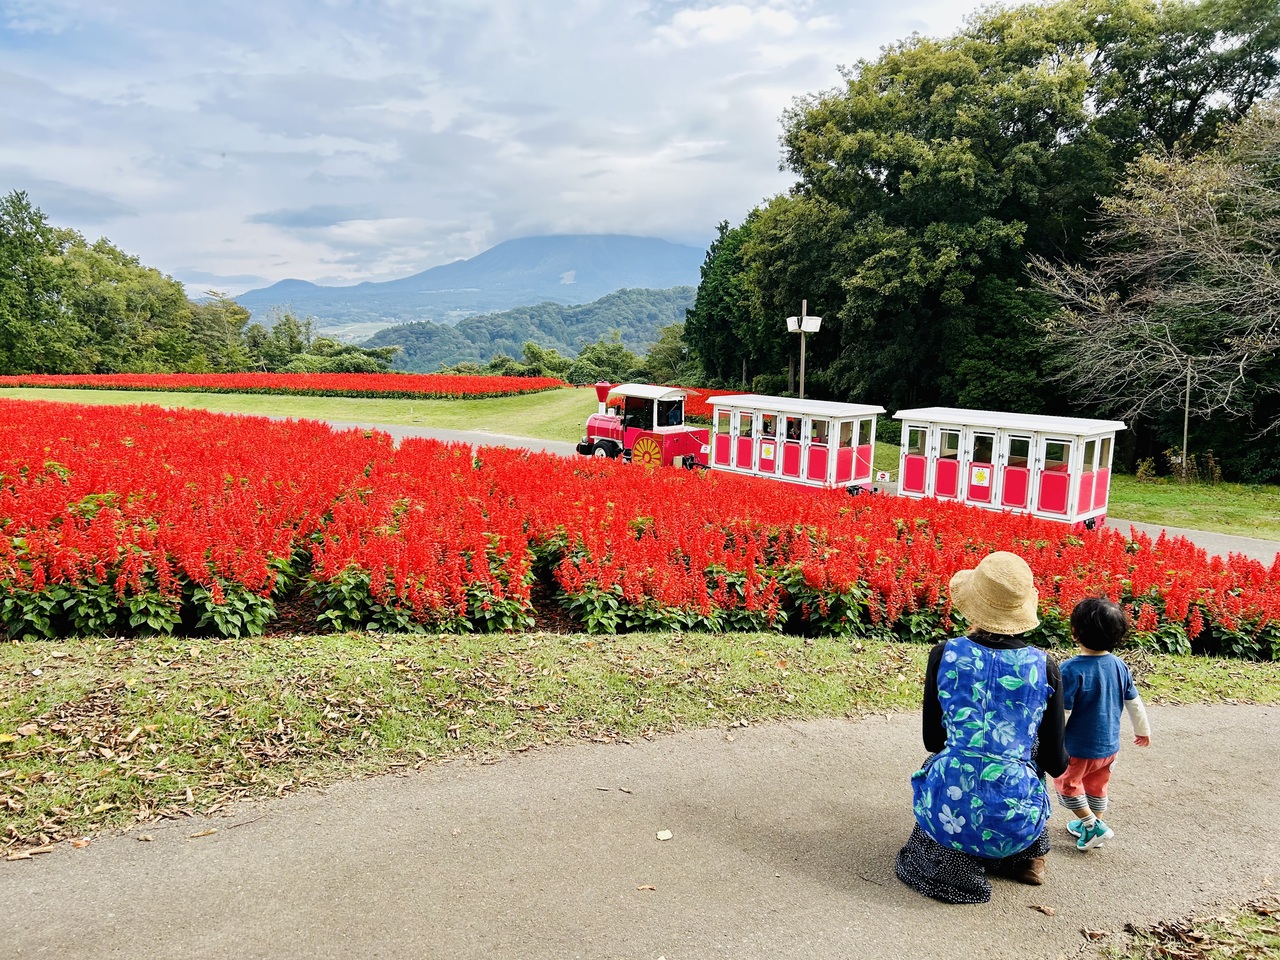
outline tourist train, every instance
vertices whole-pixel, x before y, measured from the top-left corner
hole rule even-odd
[[[886,412],[881,406],[744,394],[711,397],[711,427],[685,423],[685,399],[691,391],[676,387],[631,383],[615,385],[596,384],[599,410],[587,419],[585,435],[577,447],[579,454],[622,459],[648,467],[669,466],[707,469],[768,478],[803,487],[847,489],[854,494],[886,485],[889,476],[873,471],[877,416]],[[1115,436],[1126,424],[1116,421],[931,407],[896,412],[902,431],[896,491],[899,496],[957,501],[992,510],[1020,512],[1090,528],[1106,519]]]

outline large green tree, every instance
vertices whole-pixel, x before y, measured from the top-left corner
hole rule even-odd
[[[1159,425],[1164,438],[1182,448],[1193,418],[1199,433],[1205,422],[1235,420],[1237,442],[1216,430],[1219,454],[1224,440],[1232,447],[1264,446],[1271,450],[1272,476],[1280,474],[1275,437],[1259,444],[1258,433],[1280,433],[1280,413],[1274,396],[1280,391],[1280,275],[1275,266],[1280,243],[1280,101],[1261,103],[1214,148],[1199,154],[1146,154],[1132,164],[1119,192],[1105,202],[1096,258],[1084,265],[1037,259],[1031,264],[1038,280],[1061,307],[1039,324],[1052,351],[1064,360],[1064,374],[1076,391],[1118,417],[1145,417]]]
[[[53,228],[40,210],[33,206],[25,193],[14,191],[0,199],[0,373],[43,372],[67,372],[85,369],[79,354],[87,333],[75,318],[66,301],[66,288],[58,260],[73,235]]]
[[[1213,140],[1223,120],[1237,117],[1277,83],[1280,12],[1273,0],[1209,0],[1199,3],[1140,0],[1062,0],[1056,3],[984,8],[953,36],[942,39],[911,37],[846,70],[841,88],[798,100],[784,119],[784,162],[798,177],[789,195],[775,198],[719,240],[734,237],[739,264],[714,247],[699,290],[700,319],[685,331],[709,370],[723,369],[719,354],[777,367],[788,354],[782,324],[805,297],[824,320],[822,333],[808,339],[817,378],[833,396],[903,406],[939,402],[1028,410],[1059,409],[1032,326],[1053,304],[1026,280],[1027,258],[1038,255],[1074,262],[1084,259],[1098,199],[1113,193],[1125,166],[1143,150],[1174,143],[1197,148]]]

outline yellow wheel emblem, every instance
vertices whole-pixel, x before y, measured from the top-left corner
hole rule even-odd
[[[662,463],[662,449],[655,437],[645,436],[638,439],[635,443],[632,450],[632,461],[648,468],[660,467]]]

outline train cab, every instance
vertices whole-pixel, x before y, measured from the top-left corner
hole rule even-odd
[[[902,439],[897,492],[905,497],[952,500],[990,509],[1022,512],[1092,528],[1106,519],[1115,435],[1126,428],[1124,422],[935,407],[899,411],[893,416],[902,422]]]
[[[684,402],[689,391],[676,387],[631,383],[614,386],[603,382],[596,385],[599,411],[588,418],[585,435],[576,448],[581,455],[620,458],[648,467],[663,466],[683,466],[688,468],[706,464],[707,429],[685,425]]]
[[[713,397],[708,401],[714,412],[710,441],[709,466],[715,470],[773,478],[804,486],[867,488],[872,482],[876,419],[884,407],[746,394]]]

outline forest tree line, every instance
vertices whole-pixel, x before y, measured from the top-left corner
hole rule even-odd
[[[798,98],[782,120],[783,163],[797,178],[790,190],[747,212],[739,224],[722,223],[706,259],[684,336],[713,384],[782,393],[792,387],[798,344],[783,324],[807,299],[809,313],[824,318],[820,332],[807,337],[806,395],[878,403],[893,409],[930,405],[1126,418],[1152,451],[1180,443],[1190,370],[1193,450],[1210,445],[1238,478],[1276,480],[1280,475],[1280,440],[1275,429],[1280,372],[1271,315],[1249,319],[1233,304],[1236,261],[1174,292],[1176,276],[1167,263],[1130,263],[1134,270],[1114,269],[1116,256],[1151,243],[1153,215],[1174,222],[1198,202],[1204,225],[1231,222],[1234,242],[1217,253],[1251,259],[1250,309],[1267,300],[1266,264],[1276,251],[1276,153],[1237,147],[1268,141],[1280,68],[1280,8],[1271,0],[1063,0],[977,11],[955,35],[940,39],[912,36],[845,70],[840,88]],[[1183,208],[1150,203],[1177,183],[1186,185]],[[1221,403],[1231,357],[1238,361],[1229,403]],[[1114,362],[1124,375],[1102,378]]]
[[[312,323],[287,311],[276,314],[265,324],[251,321],[251,313],[228,296],[213,291],[199,302],[189,299],[182,284],[102,238],[91,243],[73,229],[55,227],[24,192],[14,190],[0,199],[0,373],[289,372],[375,372],[388,369],[395,348],[364,349],[315,334]]]

